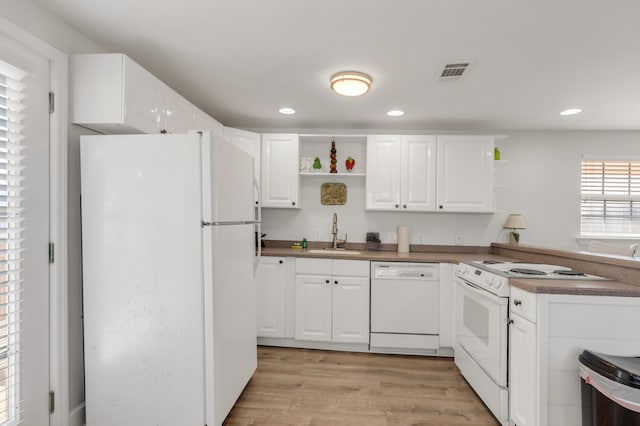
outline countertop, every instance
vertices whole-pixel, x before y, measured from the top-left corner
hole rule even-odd
[[[395,251],[373,251],[359,250],[360,254],[311,253],[308,250],[274,247],[267,247],[262,249],[262,256],[279,256],[288,257],[337,259],[356,260],[416,262],[437,263],[452,263],[456,264],[463,261],[494,260],[509,260],[509,258],[485,253],[467,253],[445,252],[440,253],[432,252],[421,252],[399,253]]]
[[[640,286],[635,285],[612,280],[561,280],[539,279],[531,279],[511,278],[509,281],[510,286],[520,288],[528,292],[544,294],[586,295],[597,296],[640,297]]]
[[[476,252],[453,251],[447,251],[450,247],[431,248],[426,251],[412,251],[408,253],[400,253],[390,250],[372,251],[362,250],[357,247],[349,248],[351,250],[358,250],[361,254],[309,253],[309,250],[293,249],[286,247],[267,247],[262,250],[262,256],[275,256],[304,258],[361,260],[380,261],[423,262],[428,263],[454,263],[484,260],[520,261],[527,260],[525,256],[520,256],[516,259],[502,255],[492,254],[482,248],[477,247],[470,250]],[[640,297],[640,285],[613,280],[564,280],[511,278],[510,285],[532,293],[547,294],[584,295],[603,296]],[[540,263],[545,263],[535,257],[536,253],[533,249],[531,262]],[[524,252],[522,246],[519,251]],[[572,254],[567,252],[567,257]],[[599,273],[604,269],[599,268]],[[594,271],[584,271],[590,273]]]

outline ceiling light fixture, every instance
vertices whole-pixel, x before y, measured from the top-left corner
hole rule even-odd
[[[296,111],[292,108],[288,107],[282,107],[284,108],[280,108],[279,111],[280,113],[286,115],[290,115],[295,114]]]
[[[580,108],[571,108],[560,112],[560,115],[565,116],[574,115],[582,112],[582,109]]]
[[[389,116],[394,117],[398,117],[404,115],[404,111],[398,110],[391,110],[386,113]]]
[[[331,78],[330,81],[331,88],[337,93],[344,96],[359,96],[368,92],[371,86],[372,80],[369,76],[363,73],[351,71],[345,71],[334,74]]]

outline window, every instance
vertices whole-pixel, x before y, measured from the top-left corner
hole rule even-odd
[[[17,423],[20,411],[19,384],[20,356],[20,336],[21,248],[22,230],[21,207],[21,193],[22,189],[21,162],[22,149],[21,140],[21,122],[24,117],[22,113],[24,106],[22,102],[24,85],[20,81],[25,77],[25,73],[10,65],[0,61],[0,425],[12,425]]]
[[[626,237],[640,237],[640,161],[628,161],[608,160],[604,161],[594,160],[582,160],[581,198],[581,235],[619,238]]]

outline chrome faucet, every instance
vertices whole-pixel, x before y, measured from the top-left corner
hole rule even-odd
[[[332,249],[337,249],[337,235],[338,231],[337,224],[337,213],[334,212],[333,217],[332,233],[333,237],[332,244]]]
[[[343,250],[347,240],[347,234],[345,234],[345,236],[344,240],[338,240],[337,237],[338,232],[337,223],[337,213],[334,213],[333,216],[332,234],[333,236],[332,242],[332,246],[331,248],[335,250]]]

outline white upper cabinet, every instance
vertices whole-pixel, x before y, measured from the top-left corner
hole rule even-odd
[[[261,172],[262,207],[283,208],[300,208],[300,191],[298,167],[299,155],[299,136],[295,134],[262,134],[262,157]]]
[[[224,137],[234,145],[250,155],[254,161],[254,174],[258,187],[255,192],[254,196],[256,205],[259,205],[260,198],[261,172],[261,135],[257,133],[246,131],[224,126]]]
[[[187,100],[124,54],[85,54],[71,56],[71,89],[73,116],[72,122],[103,133],[182,133],[192,130],[211,130],[222,135],[222,126],[212,118],[204,120],[205,114]]]
[[[437,136],[437,211],[450,212],[494,212],[494,160],[493,156],[494,140],[492,136],[447,136]]]
[[[211,130],[215,134],[222,136],[224,132],[222,124],[217,121],[207,114],[200,110],[201,109],[195,108],[193,115],[193,130]]]
[[[371,210],[418,211],[435,211],[436,165],[436,136],[426,136],[372,135],[368,137],[367,144],[366,209]]]

